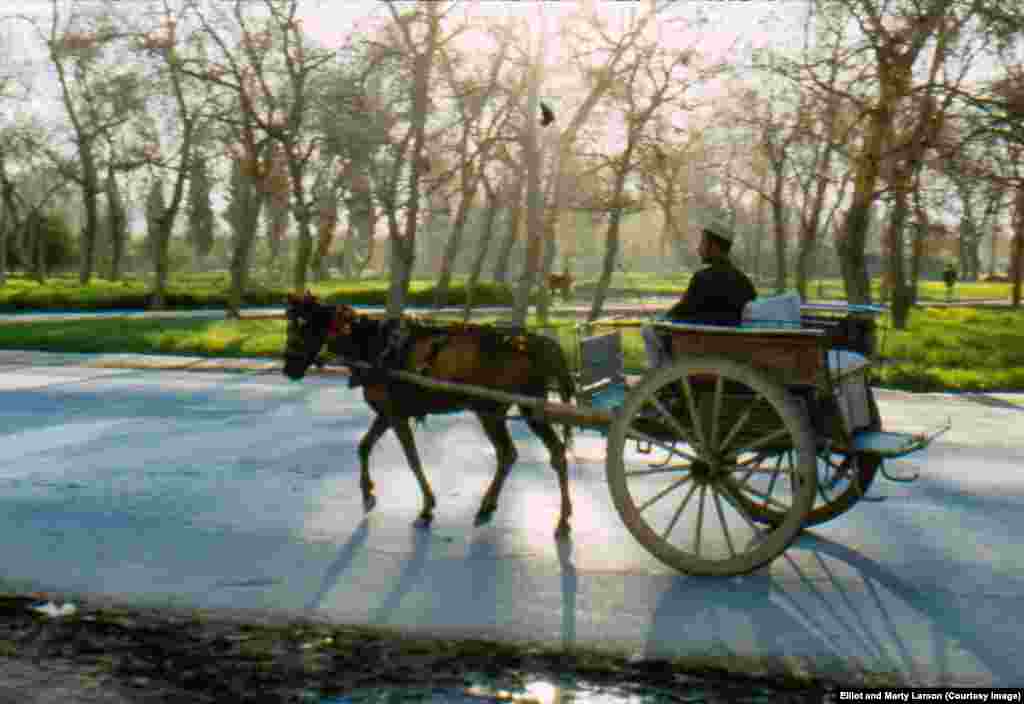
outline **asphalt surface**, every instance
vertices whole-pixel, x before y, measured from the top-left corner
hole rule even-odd
[[[332,374],[315,374],[296,384],[283,379],[276,361],[0,352],[0,528],[4,536],[0,588],[102,596],[138,604],[260,611],[398,628],[426,634],[528,640],[594,647],[641,658],[669,656],[741,664],[752,673],[802,672],[853,681],[878,673],[914,685],[1019,686],[1024,680],[1017,655],[1024,651],[1024,564],[1019,517],[1024,506],[1024,396],[877,394],[887,429],[919,431],[951,419],[954,428],[926,451],[886,464],[895,475],[921,474],[916,484],[878,482],[867,500],[840,518],[806,533],[772,564],[745,578],[711,579],[682,576],[654,559],[627,533],[612,505],[603,473],[604,439],[592,432],[578,437],[571,473],[574,509],[572,542],[555,543],[558,491],[541,445],[519,423],[511,426],[520,454],[492,524],[475,528],[473,514],[493,471],[493,453],[471,415],[433,416],[417,433],[424,464],[439,501],[434,525],[428,532],[411,526],[419,507],[419,491],[396,442],[386,435],[372,457],[379,506],[366,516],[360,502],[355,445],[370,423],[361,395]]]

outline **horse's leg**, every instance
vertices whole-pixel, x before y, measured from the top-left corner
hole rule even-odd
[[[388,420],[382,415],[378,414],[374,419],[371,426],[358,445],[358,453],[360,461],[360,487],[362,491],[364,511],[369,511],[373,509],[376,503],[376,499],[373,493],[374,486],[369,473],[369,459],[375,444],[390,427]]]
[[[423,497],[423,508],[417,520],[420,525],[429,525],[433,517],[433,512],[436,502],[433,492],[423,471],[411,428],[407,417],[393,418],[391,425],[397,436],[405,453],[408,462],[420,486]]]
[[[476,413],[485,432],[495,449],[497,461],[497,467],[494,477],[483,498],[475,520],[475,525],[482,525],[489,521],[497,507],[499,498],[504,482],[508,475],[511,467],[517,459],[517,452],[507,428],[504,415],[482,413]]]
[[[526,421],[531,430],[540,438],[547,448],[550,454],[552,466],[557,474],[561,496],[561,514],[555,534],[556,538],[568,537],[570,530],[569,518],[572,512],[572,507],[569,495],[567,465],[564,443],[560,440],[551,425],[545,421],[527,418]]]

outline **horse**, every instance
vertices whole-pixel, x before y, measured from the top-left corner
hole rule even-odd
[[[556,291],[561,291],[563,300],[567,301],[574,283],[574,277],[567,271],[560,274],[553,273],[549,274],[548,281],[549,288],[553,295]]]
[[[432,326],[407,318],[387,320],[359,314],[348,305],[324,305],[307,292],[305,297],[289,295],[287,306],[287,336],[282,373],[293,380],[301,379],[326,344],[328,350],[351,365],[350,386],[362,386],[366,402],[376,414],[369,429],[359,443],[360,479],[364,511],[369,512],[377,504],[368,461],[375,444],[388,429],[395,431],[409,465],[420,486],[423,502],[416,524],[428,528],[437,502],[423,470],[409,422],[411,417],[422,421],[426,415],[468,410],[475,414],[496,452],[497,470],[476,514],[475,525],[484,525],[496,510],[501,489],[518,454],[507,429],[506,416],[511,404],[446,391],[434,390],[388,376],[387,368],[400,368],[446,381],[476,385],[539,398],[547,398],[549,380],[556,382],[561,399],[567,403],[575,396],[575,384],[559,344],[545,336],[520,332],[504,332],[490,326],[470,325]],[[562,440],[547,421],[530,408],[520,408],[527,426],[546,445],[561,491],[560,515],[554,536],[560,539],[569,536],[572,509],[568,486],[566,451],[570,431],[567,425]]]

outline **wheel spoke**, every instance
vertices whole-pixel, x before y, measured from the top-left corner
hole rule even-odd
[[[695,482],[691,487],[675,512],[670,522],[662,535],[662,540],[667,540],[669,535],[676,524],[687,504],[697,488],[697,484]]]
[[[681,381],[684,394],[697,437],[699,443],[707,451],[709,446],[703,430],[702,421],[697,409],[692,388],[687,377],[684,377]]]
[[[788,428],[782,427],[758,439],[742,448],[743,451],[747,451],[764,446],[777,439],[787,436],[789,433]]]
[[[731,429],[726,437],[720,446],[721,451],[728,448],[733,439],[746,424],[749,420],[752,414],[754,406],[752,402],[746,409]]]
[[[724,379],[720,374],[716,379],[715,388],[713,398],[711,424],[710,435],[708,439],[710,452],[717,452],[718,448],[717,442],[718,432],[718,423],[724,384]]]
[[[690,465],[683,466],[679,465],[675,465],[668,467],[655,467],[650,469],[640,470],[627,470],[623,473],[628,476],[640,476],[660,474],[676,473],[682,471],[687,471],[690,469]]]
[[[726,522],[719,497],[719,492],[712,490],[714,502],[717,512],[731,557],[735,557],[737,554]]]
[[[754,463],[759,463],[765,460],[767,455],[755,455],[753,458],[737,462],[733,464],[723,466],[731,467],[737,471],[744,470],[748,472],[748,476],[754,474],[780,473],[779,460],[774,468],[753,467]]]
[[[670,445],[663,441],[636,429],[632,424],[629,428],[629,438],[636,440],[640,440],[649,444],[663,449],[671,455],[675,455],[691,462],[699,461],[697,457],[688,453],[678,450],[674,444]]]
[[[701,551],[701,544],[704,510],[704,502],[706,491],[706,484],[701,484],[698,511],[698,516],[695,537],[695,553],[699,558]]]
[[[776,469],[769,483],[768,491],[769,495],[773,494],[775,485],[781,472],[781,466],[784,457],[788,459],[790,454],[788,452],[783,455],[778,456],[776,464]]]
[[[684,484],[692,480],[692,477],[686,476],[676,481],[646,501],[640,506],[637,508],[638,512],[642,512],[649,507],[675,489]]]
[[[689,441],[691,433],[686,430],[678,420],[675,415],[670,412],[654,395],[650,400],[653,404],[658,412],[663,417],[674,432],[680,437]]]
[[[788,512],[790,507],[773,498],[771,495],[757,490],[752,487],[748,484],[736,485],[739,490],[763,500],[767,504],[772,505],[784,512]]]
[[[738,487],[734,486],[731,482],[723,482],[721,485],[723,489],[722,495],[742,517],[755,535],[759,536],[763,533],[763,529],[757,526],[754,521],[743,501],[740,497]]]

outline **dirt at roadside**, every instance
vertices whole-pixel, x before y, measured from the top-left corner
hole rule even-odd
[[[74,615],[49,617],[32,609],[39,596],[0,595],[0,704],[204,704],[208,703],[315,704],[330,697],[378,686],[466,687],[471,673],[514,686],[528,678],[569,676],[596,685],[667,688],[673,690],[712,689],[717,702],[819,703],[830,686],[820,682],[755,679],[721,672],[685,672],[667,660],[634,662],[611,656],[481,641],[414,638],[395,633],[312,622],[270,623],[182,610],[130,608],[77,603]]]

